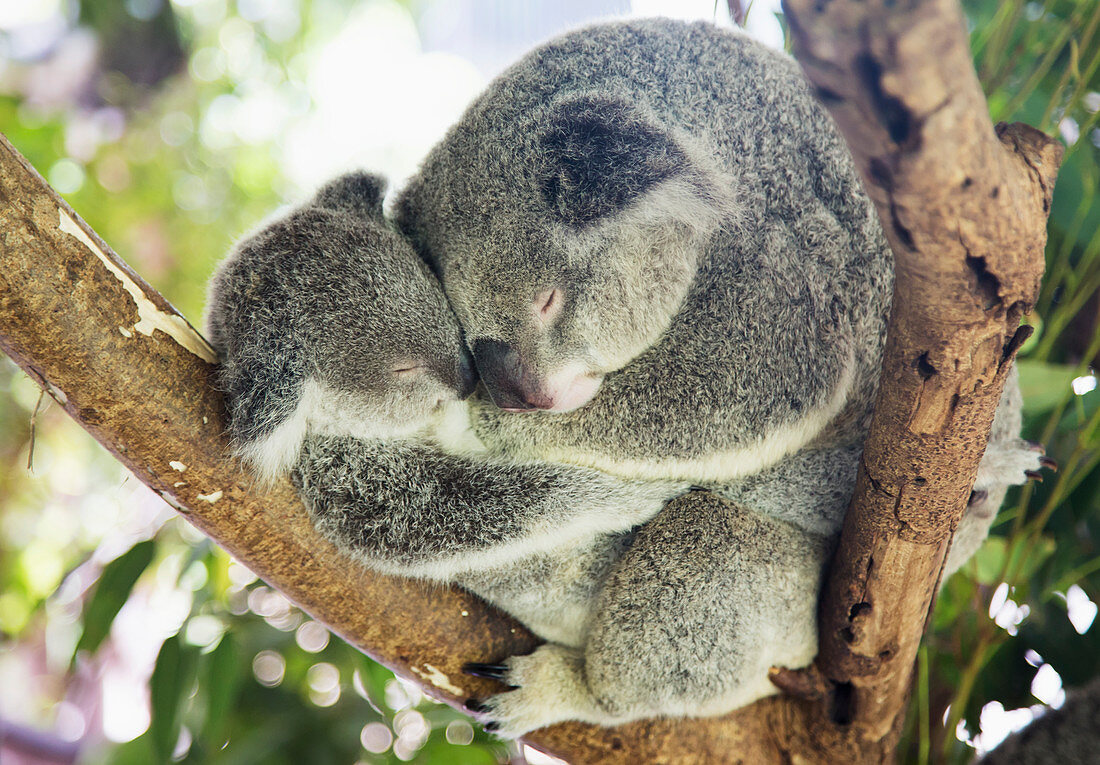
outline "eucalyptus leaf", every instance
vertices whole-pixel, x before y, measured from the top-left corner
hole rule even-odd
[[[1052,410],[1064,399],[1072,394],[1071,382],[1076,377],[1075,366],[1048,363],[1021,358],[1017,363],[1020,375],[1020,386],[1024,402],[1024,412],[1029,415],[1045,413]]]
[[[83,630],[75,649],[73,659],[81,651],[94,653],[109,633],[116,616],[129,597],[137,581],[152,561],[156,544],[150,539],[137,544],[105,566],[99,578],[92,596],[86,601],[82,618]]]
[[[158,762],[169,762],[179,738],[184,705],[193,685],[199,649],[183,643],[177,633],[165,640],[158,655],[150,682],[151,716],[150,730],[153,746]]]

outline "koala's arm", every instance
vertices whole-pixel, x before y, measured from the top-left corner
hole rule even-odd
[[[667,500],[689,489],[686,483],[627,481],[590,469],[552,463],[511,461],[482,455],[466,456],[447,454],[434,445],[408,441],[388,442],[315,435],[306,439],[292,477],[319,530],[340,547],[373,568],[387,572],[447,581],[464,572],[511,562],[522,557],[587,540],[600,533],[626,531],[654,517]]]

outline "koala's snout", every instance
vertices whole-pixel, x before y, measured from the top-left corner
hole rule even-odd
[[[460,382],[459,393],[460,400],[464,400],[470,397],[476,388],[478,378],[473,361],[468,353],[463,352],[458,365],[459,378]]]
[[[585,365],[579,362],[567,362],[549,374],[540,374],[522,362],[518,350],[503,342],[485,339],[474,342],[473,351],[475,363],[495,406],[510,411],[524,411],[543,410],[560,413],[574,410],[588,403],[596,394],[602,382],[602,375],[596,375],[586,370]]]
[[[552,408],[554,401],[539,390],[537,381],[525,368],[516,349],[498,340],[478,339],[473,346],[474,362],[494,404],[499,408],[511,411],[529,411]]]

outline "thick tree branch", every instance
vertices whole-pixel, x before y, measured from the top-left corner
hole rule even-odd
[[[848,140],[896,256],[896,285],[879,394],[854,497],[822,605],[820,667],[837,687],[835,717],[851,721],[849,733],[868,761],[888,758],[902,719],[915,655],[940,576],[951,533],[958,524],[977,471],[1006,374],[1025,330],[1019,328],[1020,317],[1034,305],[1044,267],[1045,225],[1062,146],[1025,125],[993,127],[971,60],[963,18],[956,0],[784,1],[798,60]]]

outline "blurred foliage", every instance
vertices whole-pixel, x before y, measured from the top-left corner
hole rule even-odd
[[[0,715],[83,740],[88,763],[292,763],[413,762],[494,763],[515,756],[452,710],[429,702],[415,689],[325,631],[172,514],[59,410],[13,364],[0,361],[0,646]],[[965,569],[945,584],[923,651],[903,752],[904,762],[965,762],[972,758],[984,711],[1038,706],[1032,683],[1044,665],[1072,686],[1100,673],[1100,628],[1077,630],[1067,617],[1068,602],[1100,601],[1100,390],[1085,391],[1100,350],[1100,208],[1095,204],[1100,86],[1100,5],[1093,0],[965,0],[976,62],[995,120],[1021,120],[1061,134],[1070,148],[1056,189],[1049,231],[1048,274],[1033,322],[1038,330],[1019,361],[1026,400],[1025,436],[1044,442],[1062,467],[1057,475],[1011,495],[988,543]],[[46,55],[10,58],[0,70],[0,128],[97,231],[193,321],[201,316],[206,279],[231,242],[292,192],[278,164],[277,125],[258,136],[233,116],[258,89],[277,93],[291,118],[310,109],[303,61],[342,24],[352,0],[186,0],[91,0],[58,4],[71,27],[58,45],[80,51],[81,40],[99,39],[112,54],[64,70],[61,85]],[[132,681],[123,704],[116,687],[125,676]],[[16,47],[0,33],[0,53]]]

